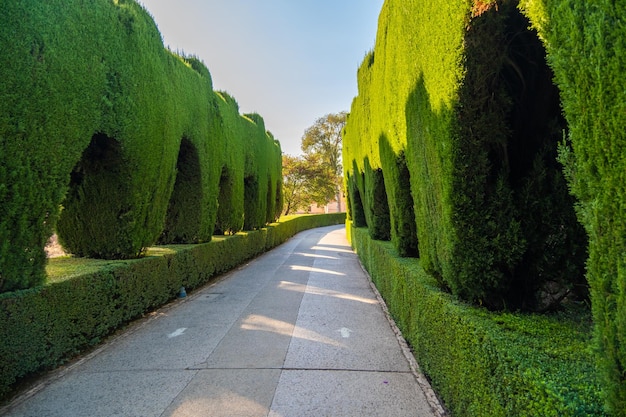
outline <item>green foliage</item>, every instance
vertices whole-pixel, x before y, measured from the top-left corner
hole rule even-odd
[[[89,24],[80,27],[75,22],[73,10],[66,10],[67,3],[56,1],[47,2],[26,1],[3,4],[0,28],[0,44],[4,46],[0,59],[0,131],[0,181],[0,291],[28,287],[42,282],[45,259],[43,247],[59,214],[58,204],[67,190],[68,175],[82,150],[67,145],[79,140],[86,147],[100,116],[101,92],[105,90],[105,63],[100,61],[96,44],[106,36],[97,31],[99,25]],[[50,24],[41,26],[42,21],[53,22],[58,31],[65,34],[65,42],[60,42]],[[108,15],[103,2],[92,7],[93,15]],[[70,51],[63,57],[59,57],[58,50]],[[74,52],[81,49],[89,52],[83,55]]]
[[[323,164],[317,155],[309,155],[299,156],[283,155],[283,186],[284,214],[288,215],[299,210],[308,210],[312,204],[316,203],[321,204],[326,204],[335,197],[337,186],[334,180],[334,175],[329,171],[328,167]]]
[[[348,195],[349,197],[347,201],[348,205],[347,215],[350,221],[357,227],[366,227],[367,225],[363,204],[359,188],[355,181],[348,174],[346,177],[347,183]]]
[[[301,144],[301,148],[305,155],[305,159],[314,163],[322,169],[324,178],[319,179],[320,184],[316,188],[324,189],[326,184],[330,183],[334,183],[334,199],[340,202],[341,196],[342,174],[343,170],[341,157],[342,151],[342,133],[346,124],[347,116],[347,112],[343,111],[335,114],[328,114],[317,119],[311,127],[307,128],[302,138]],[[333,197],[326,197],[325,192],[321,192],[320,199],[313,202],[320,204],[327,204]]]
[[[81,0],[57,1],[28,0],[5,5],[0,20],[0,44],[6,46],[0,59],[0,178],[0,292],[34,286],[42,282],[45,262],[44,243],[56,228],[64,245],[76,255],[109,258],[135,258],[160,237],[161,242],[209,242],[216,224],[221,231],[232,232],[242,230],[244,213],[244,175],[258,182],[257,201],[248,202],[250,228],[258,228],[277,218],[279,211],[281,171],[280,145],[265,129],[261,116],[242,117],[234,99],[213,93],[210,72],[196,57],[177,56],[164,48],[156,23],[136,1],[97,1],[87,6]]]
[[[372,238],[380,240],[390,240],[390,222],[388,202],[383,173],[381,169],[371,171],[371,186],[367,187],[367,190],[371,192],[371,195],[367,196],[368,200],[372,202],[370,206],[371,212],[370,216],[372,220],[369,230]]]
[[[435,389],[453,416],[499,417],[534,416],[604,416],[599,378],[596,373],[591,343],[592,327],[588,308],[577,305],[562,313],[550,315],[495,313],[461,303],[439,289],[436,281],[423,270],[419,260],[400,257],[390,243],[372,240],[367,230],[351,227],[352,238],[358,254],[389,307],[391,313],[403,334],[410,344],[422,371],[426,373]]]
[[[549,62],[561,94],[563,111],[569,128],[569,135],[561,150],[561,157],[572,194],[577,198],[577,214],[589,237],[589,258],[586,265],[596,327],[595,338],[608,408],[616,416],[626,416],[626,342],[626,232],[626,142],[623,117],[626,104],[626,93],[623,88],[626,71],[626,10],[623,3],[606,1],[584,2],[569,0],[548,1],[524,0],[521,6],[539,33],[546,47]]]
[[[555,155],[565,124],[560,114],[559,92],[552,83],[553,76],[545,62],[545,51],[536,34],[528,30],[529,23],[517,9],[515,0],[494,2],[464,1],[449,2],[421,1],[387,2],[381,13],[375,54],[367,55],[358,73],[360,94],[355,98],[344,134],[344,158],[346,169],[354,166],[351,179],[363,172],[366,181],[356,184],[367,213],[381,206],[372,172],[382,170],[389,209],[392,243],[403,257],[420,255],[424,268],[461,299],[498,309],[537,311],[553,308],[567,295],[585,296],[583,273],[586,239],[577,221]],[[373,237],[381,235],[377,224],[371,216],[366,219]]]
[[[354,99],[344,134],[343,160],[346,171],[355,178],[371,169],[382,169],[390,212],[391,238],[395,247],[406,256],[417,256],[419,240],[419,255],[435,270],[439,270],[439,259],[444,240],[434,234],[445,230],[443,224],[443,165],[447,163],[449,120],[462,71],[461,58],[463,37],[468,11],[468,2],[463,0],[448,2],[410,0],[386,2],[381,12],[375,50],[366,56],[358,72],[359,95]],[[420,101],[415,100],[420,85],[424,93]],[[369,193],[363,188],[359,188],[360,197]],[[370,203],[363,200],[363,205],[367,207]]]
[[[302,139],[301,146],[304,153],[310,155],[317,155],[329,169],[336,178],[340,178],[342,171],[341,159],[342,145],[342,132],[346,122],[347,112],[341,112],[336,114],[329,114],[317,119],[313,125],[306,130]]]
[[[257,114],[248,114],[243,116],[242,136],[244,140],[243,148],[245,157],[244,174],[244,230],[252,230],[261,228],[268,222],[276,219],[281,208],[275,206],[280,200],[278,182],[282,180],[282,153],[278,142],[274,140],[273,136],[265,130],[263,118]]]
[[[204,239],[197,233],[201,231],[196,227],[201,221],[202,215],[206,211],[202,205],[202,171],[197,149],[187,139],[183,138],[179,152],[176,169],[177,171],[175,184],[168,208],[165,226],[160,239],[161,242],[175,243],[186,242],[199,242]]]
[[[490,7],[474,18],[466,36],[466,72],[457,107],[458,137],[453,162],[453,181],[451,202],[454,209],[451,272],[443,275],[454,292],[469,300],[479,300],[487,305],[498,308],[540,310],[552,307],[576,285],[584,287],[585,236],[574,215],[572,199],[568,197],[560,166],[556,161],[556,149],[565,125],[560,115],[559,94],[552,82],[553,75],[545,63],[545,52],[536,34],[527,30],[529,23],[518,11],[515,2],[504,2],[497,7]],[[547,292],[562,293],[551,300],[545,296]]]
[[[375,52],[368,53],[358,71],[359,95],[355,97],[344,133],[343,157],[350,200],[348,218],[373,228],[370,217],[363,223],[359,209],[367,216],[371,206],[370,171],[382,169],[389,206],[393,247],[404,256],[402,231],[413,235],[403,213],[413,214],[421,265],[438,283],[466,300],[498,309],[542,311],[556,307],[565,297],[572,299],[588,297],[583,275],[586,264],[596,326],[595,337],[607,402],[612,413],[623,416],[626,409],[625,346],[626,275],[625,186],[626,158],[623,136],[625,49],[625,7],[608,1],[582,2],[571,0],[521,0],[520,14],[517,1],[444,1],[386,1],[380,16]],[[471,345],[474,341],[452,322],[450,337]],[[433,355],[433,366],[456,359],[456,352],[451,358]],[[395,300],[398,309],[411,304],[413,295]],[[408,178],[411,193],[402,195],[401,178]],[[536,415],[551,415],[549,402],[539,407]],[[530,403],[545,386],[518,400]],[[402,154],[406,163],[406,175],[398,175]],[[559,158],[565,170],[557,162],[557,147],[565,135]],[[441,390],[448,389],[454,378],[440,382]],[[562,415],[586,415],[582,408]],[[518,355],[513,358],[533,363],[533,358]],[[566,193],[566,181],[578,202]],[[442,330],[432,333],[441,344]],[[394,279],[394,287],[409,285]],[[356,235],[352,242],[358,245],[362,236]],[[543,380],[543,374],[527,373]],[[572,387],[582,382],[570,379]]]
[[[221,146],[221,151],[223,161],[219,187],[219,204],[216,223],[216,233],[221,234],[237,232],[243,229],[244,213],[244,169],[245,159],[241,157],[244,153],[244,144],[241,131],[241,118],[236,100],[225,92],[216,92],[216,98],[218,109],[218,121],[215,127],[217,132],[223,139]]]
[[[393,191],[395,198],[387,203],[395,205],[388,210],[394,215],[390,215],[391,230],[391,237],[395,247],[400,255],[404,257],[416,257],[418,254],[418,242],[414,209],[414,200],[411,191],[411,174],[407,166],[404,151],[396,155],[389,149],[387,138],[383,135],[380,139],[379,143],[381,155],[383,155],[383,159],[393,161],[395,158],[395,164],[388,165],[385,172],[386,176],[386,182]]]
[[[302,230],[345,222],[345,214],[293,216],[254,232],[244,232],[198,245],[174,245],[149,248],[146,257],[137,260],[111,261],[80,259],[68,257],[52,259],[48,265],[49,281],[45,286],[0,295],[0,398],[6,398],[17,381],[32,374],[53,368],[99,342],[117,328],[175,298],[181,286],[189,290],[199,287],[214,277],[283,242]]]

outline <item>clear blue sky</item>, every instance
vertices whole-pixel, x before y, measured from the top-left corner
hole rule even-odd
[[[319,117],[344,110],[349,111],[352,98],[357,94],[356,73],[366,53],[374,47],[378,16],[384,0],[139,0],[154,18],[163,37],[165,46],[199,57],[207,66],[212,75],[215,90],[225,90],[236,98],[242,113],[258,112],[264,119],[266,126],[280,142],[284,153],[299,154],[302,134]]]

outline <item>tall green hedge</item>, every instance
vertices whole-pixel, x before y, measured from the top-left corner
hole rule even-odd
[[[545,315],[518,313],[494,313],[462,302],[439,288],[435,279],[424,271],[419,259],[401,258],[390,243],[371,239],[367,230],[352,227],[350,232],[356,251],[380,292],[403,335],[411,345],[422,371],[428,375],[430,382],[452,416],[493,417],[558,417],[607,416],[602,404],[600,379],[596,371],[592,349],[590,313],[579,309]]]
[[[538,310],[552,307],[567,295],[585,296],[584,263],[587,237],[575,216],[571,198],[555,155],[566,125],[560,114],[559,94],[545,60],[545,51],[536,34],[528,29],[530,23],[517,8],[517,0],[490,2],[460,0],[442,3],[435,1],[386,1],[380,16],[375,51],[366,56],[358,73],[359,95],[355,98],[344,136],[344,162],[351,181],[363,172],[367,181],[349,186],[358,189],[364,206],[380,208],[381,182],[367,180],[382,175],[390,213],[389,231],[382,234],[375,219],[367,219],[372,237],[389,235],[400,255],[420,257],[425,269],[460,298],[495,308]]]
[[[563,111],[570,131],[561,150],[561,160],[565,165],[569,185],[577,200],[577,214],[589,237],[589,258],[587,262],[587,278],[590,284],[598,355],[608,407],[617,416],[626,416],[626,132],[624,128],[626,117],[626,6],[623,2],[603,1],[586,2],[569,0],[524,0],[521,6],[539,33],[546,47],[549,63],[555,74],[555,81],[561,92]]]
[[[4,4],[0,20],[0,43],[3,47],[0,62],[0,216],[0,292],[35,286],[43,280],[45,260],[43,246],[54,229],[67,249],[76,255],[109,258],[129,258],[138,256],[153,242],[200,242],[210,240],[214,230],[232,232],[241,230],[244,220],[243,199],[245,178],[256,178],[259,200],[248,204],[255,209],[249,228],[258,228],[276,218],[275,204],[280,198],[280,146],[266,130],[260,116],[251,118],[239,115],[237,107],[224,105],[223,97],[213,91],[209,70],[196,58],[178,56],[165,49],[158,29],[149,14],[134,0],[97,0],[88,5],[79,0],[59,1],[28,0]],[[221,205],[221,213],[231,213],[227,222],[217,214]]]
[[[90,7],[91,21],[79,25],[78,10],[64,1],[24,1],[20,2],[3,2],[0,18],[0,43],[3,51],[0,55],[0,188],[0,288],[4,291],[32,286],[42,281],[45,258],[43,247],[58,217],[58,207],[68,188],[70,173],[93,134],[97,131],[102,118],[102,108],[110,103],[107,93],[107,67],[112,64],[101,56],[99,48],[112,41],[111,31],[102,30],[103,22],[122,26],[117,9],[104,2],[96,2]]]
[[[420,262],[442,287],[467,300],[494,308],[541,310],[556,306],[562,298],[586,298],[589,284],[596,330],[596,342],[609,409],[617,416],[626,411],[626,294],[626,247],[624,105],[626,6],[613,1],[536,0],[462,0],[449,2],[388,0],[382,8],[375,50],[366,56],[358,72],[359,95],[355,98],[344,136],[344,160],[350,200],[350,219],[358,219],[361,206],[366,215],[373,193],[367,189],[368,170],[382,169],[390,210],[392,240],[397,251],[403,253],[399,225],[407,212],[414,216]],[[399,186],[399,162],[404,154],[411,189]],[[398,210],[402,190],[414,209]]]

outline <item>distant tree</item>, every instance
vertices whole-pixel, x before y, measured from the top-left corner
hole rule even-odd
[[[298,210],[308,210],[313,203],[328,203],[335,196],[336,185],[333,177],[327,166],[323,164],[318,156],[314,155],[297,156],[283,155],[283,186],[284,214],[286,215]]]
[[[341,151],[342,153],[342,132],[346,123],[347,115],[346,111],[334,114],[328,114],[316,120],[313,126],[309,127],[305,132],[301,144],[301,148],[305,155],[319,159],[322,165],[326,167],[335,185],[335,191],[334,195],[339,206],[341,200],[342,170]]]

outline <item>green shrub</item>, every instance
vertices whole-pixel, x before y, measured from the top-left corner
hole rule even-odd
[[[95,23],[82,25],[77,23],[76,9],[61,1],[46,2],[28,0],[4,4],[0,20],[0,44],[4,46],[0,61],[0,153],[0,292],[37,285],[43,281],[45,260],[44,245],[58,216],[60,203],[67,189],[69,174],[99,123],[106,78],[105,63],[101,62],[97,44],[106,40],[106,34],[99,32],[100,25]],[[93,15],[112,20],[111,9],[103,2],[90,6]],[[78,50],[88,51],[83,55],[74,52]],[[65,34],[60,40],[58,32]]]
[[[379,21],[376,54],[366,56],[358,72],[359,88],[344,135],[344,162],[351,179],[363,173],[367,181],[355,183],[366,211],[381,206],[371,172],[381,169],[388,199],[392,242],[402,256],[420,256],[425,269],[450,291],[465,300],[497,309],[540,311],[555,307],[566,295],[586,296],[583,270],[586,239],[576,217],[555,155],[565,124],[560,114],[559,92],[552,82],[553,75],[545,62],[545,51],[536,34],[528,29],[529,21],[518,11],[516,0],[489,2],[457,1],[442,3],[435,1],[390,1],[384,5]],[[373,237],[381,235],[377,224],[369,217],[367,223]]]
[[[368,196],[368,200],[372,202],[370,206],[371,213],[370,216],[372,220],[370,224],[372,225],[369,229],[372,238],[380,240],[390,240],[391,227],[390,224],[390,215],[387,196],[383,174],[381,169],[367,171],[371,175],[370,186],[366,189],[372,194]]]
[[[216,233],[221,234],[238,232],[243,229],[244,215],[244,171],[245,159],[241,157],[244,153],[244,144],[238,104],[233,97],[224,92],[217,92],[216,99],[219,109],[217,131],[223,138],[221,151],[223,158],[219,189],[219,203],[216,224]]]
[[[560,156],[572,194],[577,198],[576,213],[588,236],[587,279],[590,285],[596,329],[596,340],[609,408],[618,416],[626,411],[626,349],[623,344],[626,277],[626,242],[624,202],[626,192],[623,112],[624,102],[624,6],[610,1],[586,2],[571,0],[523,0],[521,6],[529,21],[517,12],[517,1],[387,1],[381,13],[375,51],[367,55],[358,71],[359,95],[355,98],[344,136],[344,159],[350,192],[350,218],[357,218],[359,207],[367,207],[365,183],[358,178],[367,172],[365,161],[374,169],[383,168],[389,202],[394,246],[401,251],[399,232],[398,198],[394,160],[404,151],[410,177],[421,265],[441,283],[463,298],[498,308],[546,309],[568,292],[586,296],[581,272],[586,255],[587,238],[572,213],[573,200],[566,194],[561,169],[555,162],[557,143],[566,133]],[[537,32],[527,29],[530,22]]]
[[[201,242],[210,240],[215,226],[229,233],[240,231],[243,225],[244,174],[257,180],[256,201],[250,201],[250,228],[259,228],[277,218],[281,176],[280,144],[266,131],[260,115],[241,116],[234,100],[213,93],[210,71],[196,57],[180,57],[165,49],[154,21],[136,1],[97,1],[87,6],[78,0],[58,1],[27,0],[6,5],[0,18],[0,44],[6,46],[0,59],[0,151],[0,292],[35,286],[43,282],[45,261],[44,244],[55,229],[66,248],[76,255],[106,258],[135,258],[158,239],[164,243]]]
[[[184,133],[184,107],[177,108],[176,87],[180,87],[177,72],[192,73],[196,83],[185,85],[195,107],[206,106],[206,101],[196,91],[211,91],[210,79],[202,80],[198,73],[164,49],[159,32],[149,15],[136,2],[117,2],[100,6],[106,14],[98,15],[81,5],[51,4],[49,13],[56,13],[56,8],[71,9],[74,14],[73,24],[80,28],[86,25],[106,28],[101,36],[92,39],[86,38],[80,48],[67,44],[71,41],[63,31],[53,32],[53,38],[62,43],[55,51],[62,63],[69,52],[80,55],[91,53],[101,57],[103,76],[99,83],[87,86],[100,96],[97,101],[100,107],[96,126],[90,126],[92,132],[80,140],[91,139],[89,147],[75,143],[83,156],[75,160],[69,183],[70,190],[63,204],[64,208],[57,227],[60,238],[70,251],[80,256],[112,258],[137,257],[146,246],[153,244],[161,233],[175,178],[176,154]],[[41,27],[56,30],[55,19],[42,15]],[[70,102],[74,98],[69,95],[64,98]],[[187,112],[194,112],[193,107],[186,107]],[[103,138],[110,143],[102,146]]]
[[[561,94],[563,111],[570,131],[561,150],[561,160],[564,164],[571,192],[577,199],[577,214],[589,237],[589,258],[586,265],[593,307],[596,347],[608,407],[615,416],[626,416],[626,344],[624,340],[626,333],[626,179],[626,145],[623,114],[626,101],[624,82],[626,63],[626,27],[624,20],[626,13],[623,2],[582,2],[570,0],[546,1],[524,0],[521,6],[539,33],[546,47],[549,62]]]
[[[434,388],[454,416],[500,416],[504,417],[527,416],[604,416],[599,378],[596,373],[591,343],[591,319],[587,308],[576,306],[564,313],[550,315],[494,313],[462,303],[439,289],[436,281],[423,270],[418,259],[400,258],[391,244],[371,239],[367,230],[351,227],[352,241],[360,258],[386,302],[395,321],[412,348],[422,371],[429,377]]]
[[[280,244],[302,230],[345,222],[345,213],[324,215],[293,216],[256,231],[238,233],[232,236],[215,238],[212,242],[195,245],[171,245],[148,248],[146,258],[121,261],[103,261],[69,257],[52,259],[48,267],[51,277],[46,285],[32,289],[0,294],[0,398],[6,397],[20,380],[27,376],[50,369],[66,361],[85,349],[98,343],[115,329],[175,298],[181,286],[189,290],[202,286],[212,278],[271,248]]]

